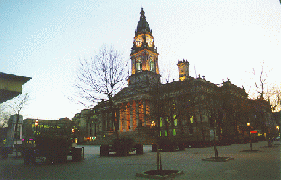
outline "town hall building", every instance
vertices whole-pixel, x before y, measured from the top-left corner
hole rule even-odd
[[[135,31],[135,35],[130,55],[131,63],[131,74],[128,79],[128,86],[124,88],[113,97],[114,107],[114,112],[108,110],[108,101],[99,102],[94,108],[82,110],[81,113],[76,114],[73,120],[77,122],[79,129],[79,135],[80,141],[91,139],[95,139],[98,144],[107,143],[116,137],[115,132],[117,131],[120,136],[126,136],[134,138],[138,143],[147,144],[154,143],[157,137],[166,137],[180,139],[185,142],[199,142],[201,143],[213,141],[216,136],[216,140],[228,140],[237,141],[248,134],[240,126],[246,126],[246,122],[253,119],[253,112],[249,112],[249,100],[244,88],[236,87],[229,79],[221,84],[217,85],[206,80],[205,77],[191,77],[189,74],[189,62],[183,59],[178,61],[179,81],[174,81],[170,83],[162,84],[160,80],[158,52],[154,44],[154,38],[142,8],[139,22]],[[114,113],[114,123],[112,120],[112,113]],[[257,123],[255,129],[261,125]]]

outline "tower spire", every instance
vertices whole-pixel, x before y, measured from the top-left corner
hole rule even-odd
[[[135,33],[138,34],[149,32],[151,33],[151,32],[148,22],[146,20],[145,13],[142,7],[141,10],[140,15],[141,13],[140,19],[138,23],[138,25]]]
[[[146,21],[145,12],[141,6],[140,19],[138,22],[133,43],[133,47],[131,49],[130,60],[131,58],[131,66],[132,70],[131,71],[132,75],[129,77],[128,82],[129,86],[148,86],[152,84],[160,83],[160,77],[158,63],[158,56],[157,49],[154,45],[154,38],[150,29],[148,22]]]
[[[144,14],[146,13],[143,11],[143,7],[141,7],[141,13],[140,11],[141,17],[145,18]]]

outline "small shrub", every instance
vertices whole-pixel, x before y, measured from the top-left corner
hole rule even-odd
[[[46,157],[46,161],[52,163],[54,162],[55,163],[63,161],[64,163],[65,159],[65,158],[69,152],[71,147],[71,140],[70,140],[66,137],[59,136],[47,134],[43,135],[40,135],[35,138],[36,149],[38,153],[38,156],[41,156]]]

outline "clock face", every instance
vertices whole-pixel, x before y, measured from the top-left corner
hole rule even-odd
[[[147,42],[149,47],[152,47],[153,43],[153,39],[148,35],[146,35],[146,42]]]
[[[143,40],[144,39],[140,36],[136,38],[136,45],[137,47],[141,47]]]

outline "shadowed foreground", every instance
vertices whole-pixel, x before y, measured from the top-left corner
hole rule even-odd
[[[185,173],[174,178],[177,179],[270,179],[280,179],[280,146],[275,145],[271,148],[264,147],[268,144],[265,141],[253,144],[253,148],[261,151],[253,153],[245,152],[240,151],[249,149],[249,144],[235,144],[228,146],[222,146],[218,147],[219,155],[222,156],[234,158],[234,160],[223,162],[214,162],[202,161],[203,158],[208,158],[214,156],[213,147],[203,148],[186,148],[185,151],[171,152],[161,152],[163,169],[176,170],[182,171]],[[99,146],[85,146],[85,160],[81,162],[69,162],[65,164],[51,165],[31,165],[23,166],[23,159],[15,159],[10,154],[8,159],[4,160],[0,160],[0,179],[144,179],[146,178],[136,177],[136,173],[140,173],[144,171],[156,170],[156,153],[151,151],[151,146],[144,146],[144,155],[133,155],[125,157],[99,157]]]

